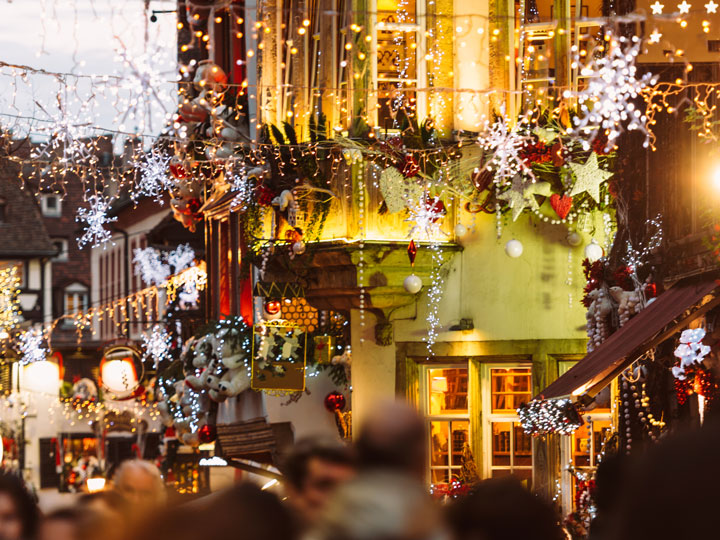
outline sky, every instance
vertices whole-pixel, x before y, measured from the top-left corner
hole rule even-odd
[[[122,77],[108,80],[70,77],[60,82],[54,75],[34,74],[24,80],[7,67],[0,67],[0,123],[19,132],[25,126],[35,138],[41,137],[49,124],[64,117],[78,129],[93,131],[89,126],[99,126],[106,129],[157,134],[164,124],[165,112],[174,109],[175,47],[176,13],[158,14],[158,22],[147,22],[148,42],[144,40],[146,26],[143,0],[0,0],[0,62],[46,70],[50,72]],[[151,76],[151,84],[160,89],[160,99],[145,94],[138,78],[131,76],[135,70]],[[177,3],[171,0],[151,0],[149,9],[174,10]],[[118,56],[118,51],[125,51],[131,64],[126,66]]]

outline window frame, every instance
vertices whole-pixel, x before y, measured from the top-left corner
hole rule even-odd
[[[73,282],[62,288],[62,302],[64,322],[68,324],[73,324],[70,320],[71,317],[79,312],[87,310],[90,304],[90,289],[85,285],[79,282]],[[70,295],[77,297],[84,296],[84,302],[82,302],[82,307],[76,307],[73,312],[68,312],[68,296]]]
[[[377,127],[381,132],[398,133],[399,129],[393,128],[386,129],[379,124],[378,108],[380,91],[378,83],[378,31],[389,30],[398,30],[406,32],[415,32],[416,50],[414,85],[416,89],[425,89],[427,85],[427,62],[425,58],[427,47],[427,8],[425,0],[415,0],[416,4],[415,23],[395,23],[379,28],[378,15],[378,0],[371,0],[370,15],[371,45],[370,49],[371,67],[371,89],[367,103],[368,115],[373,125]],[[423,121],[427,116],[427,96],[425,91],[416,91],[416,113],[419,121]],[[394,82],[393,78],[385,81]],[[409,82],[414,78],[408,78]]]
[[[493,369],[529,369],[531,380],[531,386],[530,390],[532,395],[532,370],[533,366],[531,361],[520,361],[509,363],[485,362],[481,363],[481,398],[483,415],[482,415],[483,445],[483,478],[492,478],[492,470],[508,470],[512,473],[515,469],[531,471],[531,480],[534,484],[534,461],[535,453],[531,447],[531,466],[517,466],[513,464],[514,454],[514,426],[511,432],[510,466],[492,466],[492,424],[502,422],[520,425],[518,414],[498,413],[492,413],[492,396],[491,375]]]
[[[465,358],[458,362],[430,364],[419,364],[419,378],[418,385],[420,396],[420,407],[427,430],[426,445],[427,454],[426,473],[426,480],[428,484],[432,484],[432,470],[447,470],[450,474],[454,470],[460,470],[462,466],[453,466],[451,460],[452,452],[449,446],[448,451],[448,464],[441,466],[432,465],[432,451],[431,426],[432,422],[447,422],[450,430],[451,423],[463,421],[468,422],[468,443],[472,446],[471,422],[470,415],[472,395],[471,371],[469,359]],[[466,369],[468,389],[467,396],[467,414],[430,414],[430,399],[428,380],[430,371],[438,369]],[[450,432],[448,439],[451,443],[452,437]]]
[[[69,242],[67,238],[57,237],[51,237],[51,241],[54,246],[56,242],[62,242],[62,249],[57,255],[52,258],[52,262],[67,262],[69,259]]]

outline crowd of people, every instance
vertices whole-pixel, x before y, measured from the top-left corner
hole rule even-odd
[[[410,407],[389,403],[366,420],[354,445],[318,438],[299,440],[283,459],[283,488],[281,496],[248,481],[186,504],[169,504],[160,471],[152,464],[138,460],[124,462],[117,471],[109,490],[79,495],[72,506],[42,514],[19,476],[0,472],[0,540],[195,540],[562,540],[570,537],[563,527],[557,508],[510,477],[480,481],[466,496],[441,504],[430,498],[425,482],[426,444],[425,423]],[[590,527],[590,540],[714,538],[713,511],[719,498],[713,481],[720,477],[720,427],[709,425],[700,431],[663,442],[647,452],[636,462],[622,456],[606,460],[597,475],[597,515]]]

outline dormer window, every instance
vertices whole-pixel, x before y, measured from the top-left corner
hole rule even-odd
[[[41,208],[43,216],[48,217],[60,217],[62,212],[61,205],[61,197],[57,194],[42,194],[41,199]]]

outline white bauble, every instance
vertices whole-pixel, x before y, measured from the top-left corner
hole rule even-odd
[[[306,247],[305,243],[301,241],[298,241],[293,244],[292,248],[294,253],[298,255],[302,254],[306,251]]]
[[[422,288],[423,284],[421,278],[413,274],[411,274],[405,278],[403,285],[406,291],[411,294],[415,294],[419,292]]]
[[[455,226],[454,230],[455,236],[458,240],[462,238],[466,235],[468,231],[466,227],[462,223],[459,223]]]
[[[508,256],[512,258],[517,258],[521,256],[523,252],[523,246],[521,242],[515,239],[512,239],[506,243],[505,247],[505,251]]]
[[[581,245],[583,240],[581,235],[577,232],[573,231],[568,233],[567,237],[567,241],[570,246],[575,247]]]
[[[590,260],[590,262],[594,262],[598,260],[603,257],[604,253],[602,248],[595,239],[592,239],[590,244],[586,245],[584,252],[586,258]]]

